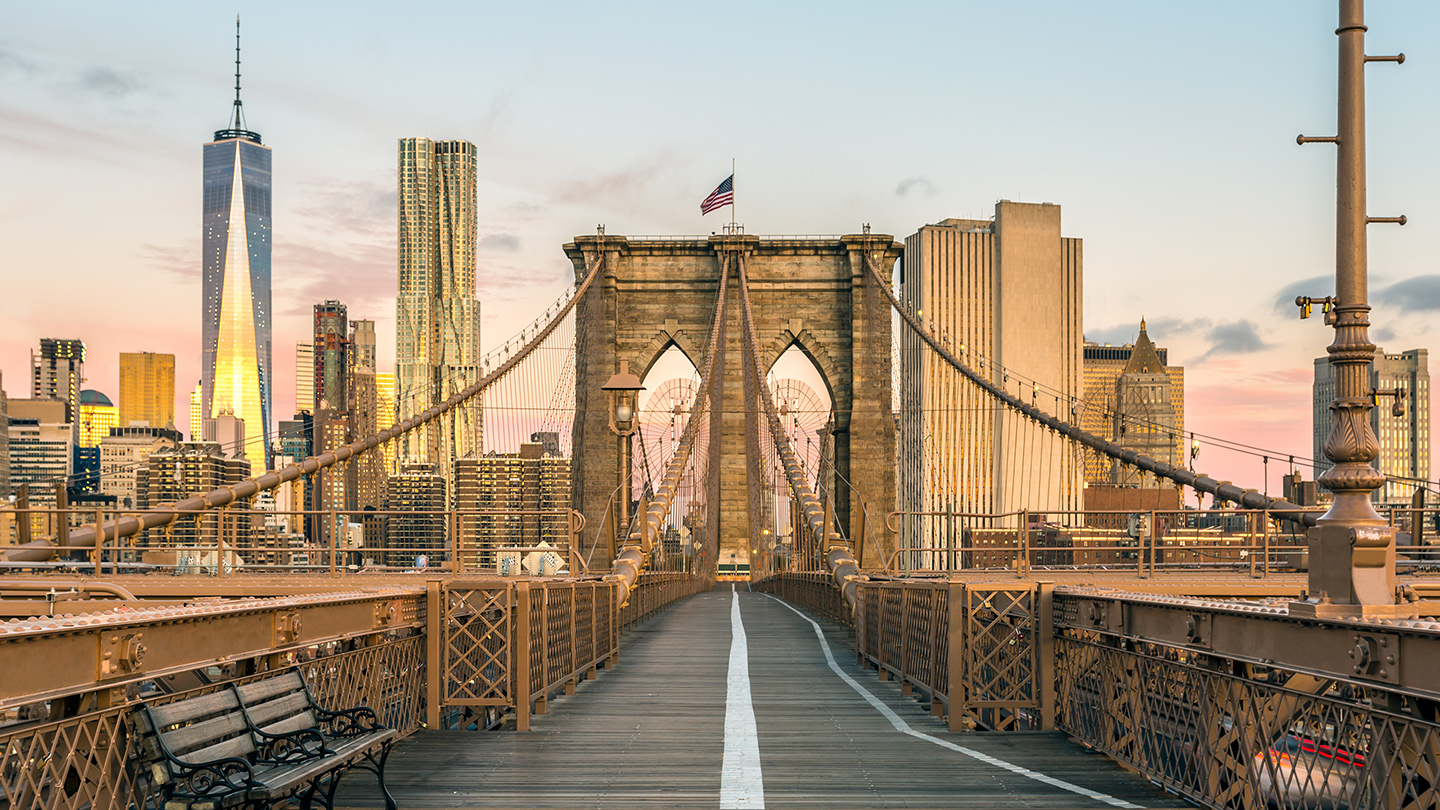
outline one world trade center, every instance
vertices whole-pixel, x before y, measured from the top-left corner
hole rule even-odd
[[[271,252],[271,150],[262,144],[260,134],[247,129],[240,100],[239,25],[237,20],[235,100],[229,128],[214,132],[214,141],[204,145],[203,210],[202,419],[213,419],[228,412],[244,422],[244,448],[222,448],[227,456],[238,456],[243,451],[255,475],[269,468],[268,429],[271,413],[272,359]],[[200,425],[193,425],[192,432],[199,433]]]

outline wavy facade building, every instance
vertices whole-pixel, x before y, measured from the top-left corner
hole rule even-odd
[[[439,141],[423,138],[406,138],[399,140],[398,160],[397,363],[398,413],[408,417],[441,402],[480,379],[480,307],[476,295],[476,147],[464,140]],[[401,438],[400,464],[435,464],[441,478],[448,481],[453,461],[481,450],[481,405],[476,402],[457,408],[418,435]]]

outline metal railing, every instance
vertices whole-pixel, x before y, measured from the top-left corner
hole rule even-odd
[[[449,510],[268,510],[237,506],[214,510],[174,510],[175,521],[136,536],[116,538],[90,532],[95,542],[69,543],[66,530],[55,532],[58,542],[39,548],[11,545],[18,535],[0,514],[0,571],[51,570],[102,573],[136,572],[203,573],[218,577],[305,572],[340,576],[350,573],[441,571],[450,573],[598,575],[605,572],[588,568],[598,538],[585,547],[585,518],[574,510],[453,509]],[[24,510],[23,517],[36,523],[69,527],[106,525],[139,514],[146,510],[31,508]],[[660,524],[650,534],[660,550],[648,564],[663,571],[686,571],[690,564],[672,531]],[[544,571],[536,566],[552,553]]]
[[[1303,571],[1308,564],[1307,539],[1302,527],[1267,510],[1145,510],[1022,512],[999,515],[953,512],[893,512],[885,522],[897,547],[878,569],[886,575],[931,574],[980,570],[1012,573],[1022,578],[1047,570],[1095,570],[1130,571],[1141,577],[1201,570],[1226,570],[1261,579],[1276,571]],[[1425,541],[1437,539],[1434,526],[1440,510],[1396,508],[1388,510],[1389,523],[1400,533],[1397,564],[1402,572],[1440,566],[1440,545]]]
[[[145,774],[135,770],[127,714],[139,700],[157,703],[227,687],[290,666],[299,666],[320,702],[332,706],[368,705],[404,736],[420,728],[485,729],[513,718],[517,728],[528,728],[531,714],[544,714],[549,697],[568,691],[618,656],[621,629],[709,586],[705,579],[677,572],[646,572],[623,608],[621,584],[613,579],[535,578],[429,578],[397,588],[394,577],[367,588],[358,577],[347,592],[324,591],[284,597],[224,599],[206,595],[211,578],[182,578],[196,593],[179,605],[149,608],[148,603],[118,600],[110,611],[0,621],[0,808],[144,807],[151,797]],[[298,587],[314,587],[323,580],[300,577]],[[131,577],[176,587],[169,578]]]
[[[853,614],[858,662],[876,670],[881,680],[897,679],[904,695],[916,694],[936,715],[946,715],[951,729],[1019,730],[1054,727],[1053,689],[1046,689],[1053,663],[1047,634],[1053,585],[1029,582],[966,583],[937,580],[869,579],[857,583],[857,604]],[[814,573],[781,573],[751,585],[755,590],[777,594],[845,623],[848,609],[832,576]]]

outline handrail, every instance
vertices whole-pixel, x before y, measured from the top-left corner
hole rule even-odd
[[[0,591],[49,592],[58,588],[69,588],[76,593],[103,593],[112,595],[123,601],[138,601],[136,596],[128,589],[120,585],[108,582],[73,580],[36,579],[16,580],[0,580]]]

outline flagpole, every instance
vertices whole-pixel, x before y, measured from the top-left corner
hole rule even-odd
[[[736,208],[734,186],[735,164],[735,160],[732,156],[732,173],[731,177],[732,191],[732,201],[731,205],[732,209],[732,235],[735,231],[736,217]]]

